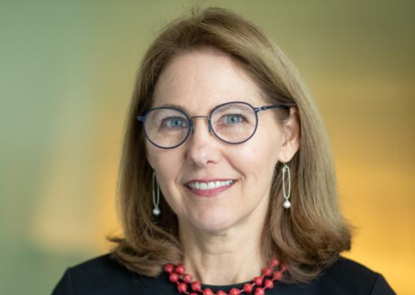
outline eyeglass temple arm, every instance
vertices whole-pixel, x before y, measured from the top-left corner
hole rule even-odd
[[[144,122],[145,118],[145,116],[138,116],[135,118],[139,121]]]
[[[254,112],[258,112],[267,110],[271,109],[280,108],[286,107],[282,105],[270,105],[268,106],[264,106],[253,109],[256,111]]]

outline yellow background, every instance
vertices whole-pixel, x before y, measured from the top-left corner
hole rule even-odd
[[[228,7],[252,20],[274,39],[298,67],[314,95],[330,134],[335,156],[342,207],[347,217],[357,228],[353,250],[346,255],[383,274],[398,293],[404,295],[414,294],[415,262],[414,118],[415,92],[415,2],[402,0],[356,1],[161,1],[30,1],[0,1],[0,294],[49,294],[67,267],[106,252],[109,247],[103,236],[119,231],[114,208],[115,188],[124,121],[134,82],[135,74],[142,55],[161,26],[196,3]]]

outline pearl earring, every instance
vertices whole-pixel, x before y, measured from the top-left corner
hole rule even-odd
[[[153,180],[152,184],[153,190],[152,189],[153,197],[153,203],[154,207],[152,211],[153,215],[156,216],[160,215],[161,212],[159,208],[160,196],[160,188],[157,182],[155,171],[153,171]]]

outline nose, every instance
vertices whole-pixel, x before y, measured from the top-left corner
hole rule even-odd
[[[205,118],[207,123],[208,129],[208,130],[211,134],[211,126],[209,117],[205,116],[194,116],[190,118],[192,121],[193,127],[192,125],[193,129],[192,127],[192,132],[193,134],[195,130],[194,126],[195,128],[194,121],[192,120],[196,119],[200,119]]]
[[[196,116],[192,117],[193,127],[191,136],[188,140],[187,160],[192,163],[199,167],[205,167],[209,164],[217,162],[220,156],[219,149],[218,145],[220,144],[211,131],[207,116]],[[201,119],[205,118],[205,120]]]

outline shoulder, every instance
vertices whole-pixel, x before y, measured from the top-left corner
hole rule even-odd
[[[365,294],[382,295],[380,294],[390,295],[395,294],[381,274],[375,272],[363,265],[352,260],[342,257],[340,257],[335,263],[324,271],[319,278],[315,281],[319,288],[328,293],[335,294]],[[333,290],[338,290],[338,292],[333,293]]]
[[[346,275],[350,277],[355,277],[367,280],[371,280],[375,278],[378,274],[367,267],[355,261],[342,257],[340,257],[337,261],[323,272],[324,275],[329,277],[336,278],[341,276]]]
[[[99,281],[100,283],[105,282],[122,281],[133,277],[133,273],[120,264],[114,259],[112,258],[110,254],[106,254],[86,261],[74,266],[69,268],[68,270],[70,273],[72,281],[80,285],[87,285],[85,284],[93,285],[94,283]]]
[[[52,295],[93,295],[97,294],[101,295],[110,294],[137,294],[141,293],[145,294],[145,292],[156,285],[163,287],[160,283],[164,281],[159,277],[148,277],[139,275],[129,270],[112,258],[110,254],[106,254],[86,261],[67,269],[63,277],[53,291]]]

